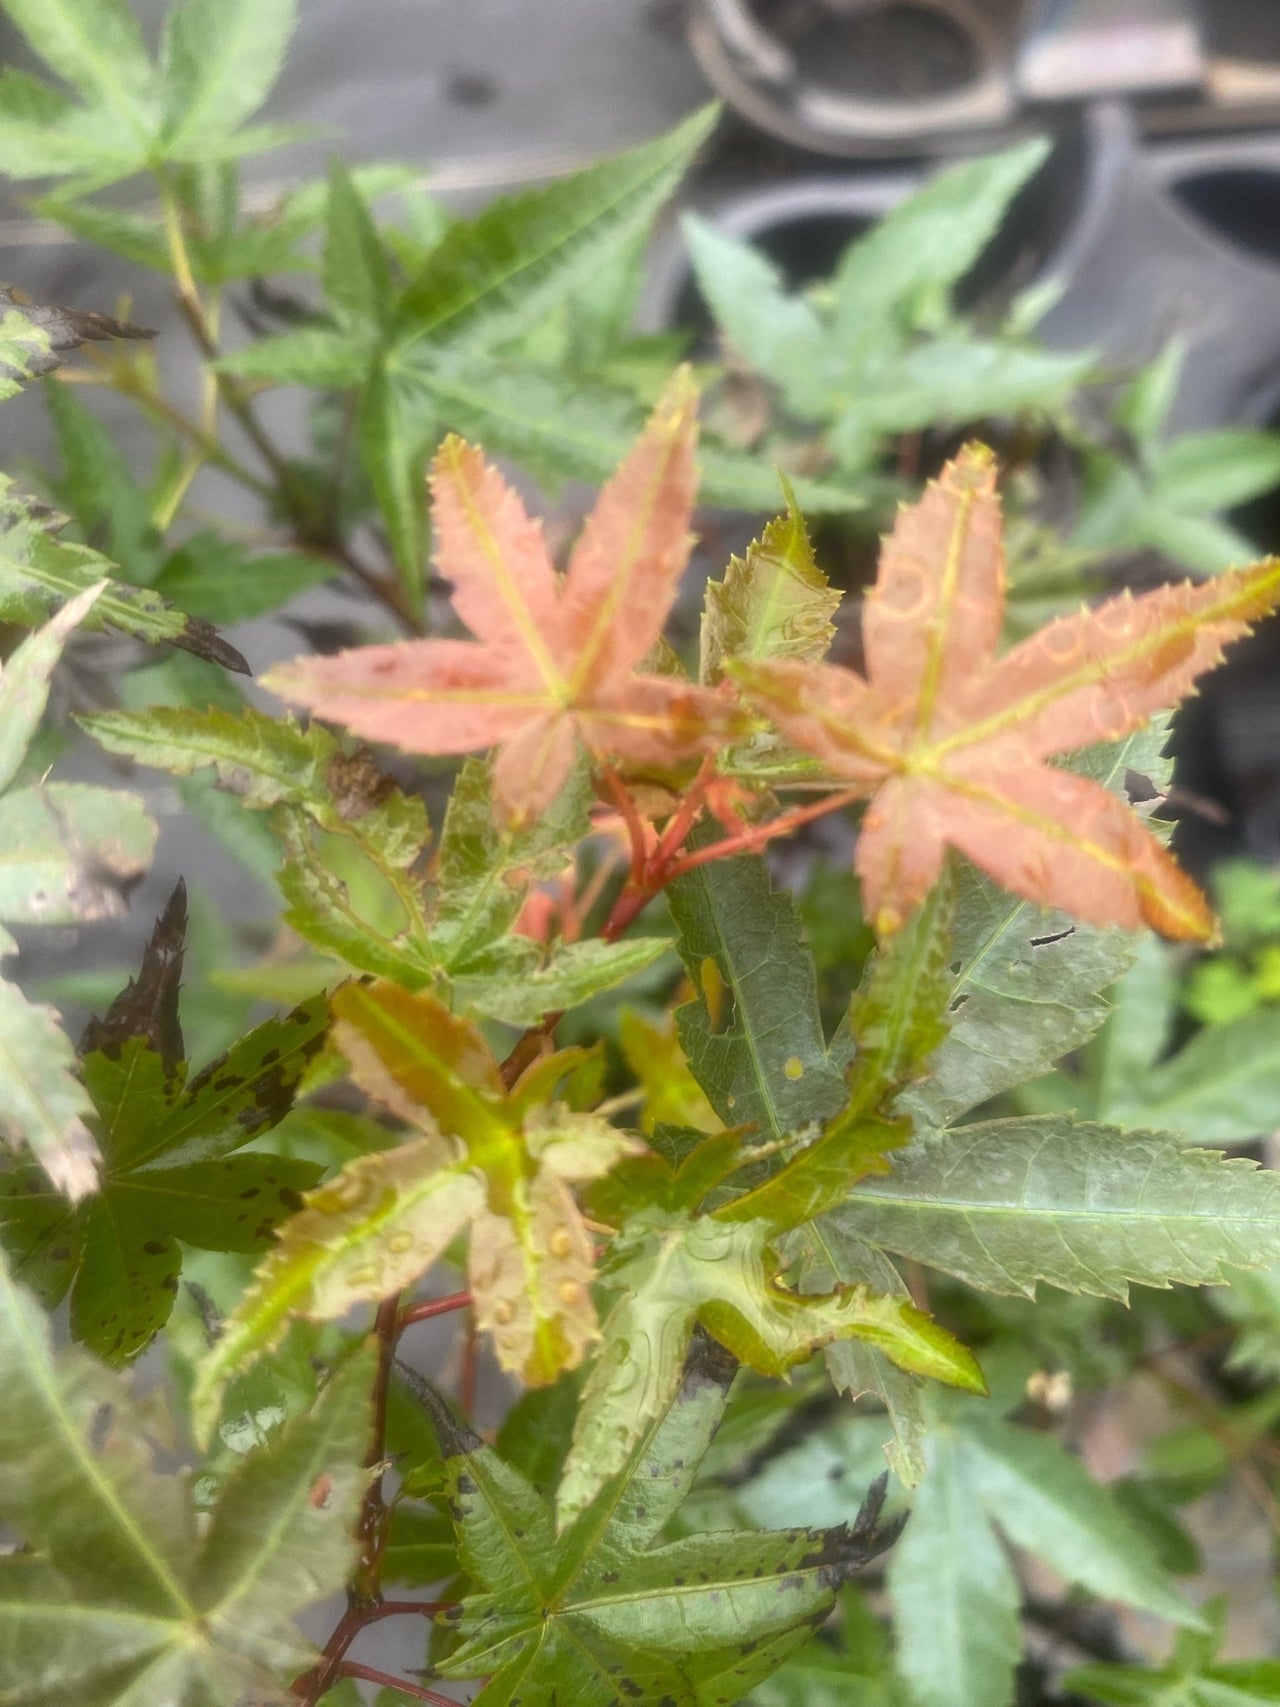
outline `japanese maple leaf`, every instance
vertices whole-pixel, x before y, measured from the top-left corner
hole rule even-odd
[[[532,1385],[544,1385],[580,1363],[599,1332],[590,1289],[594,1273],[593,1241],[570,1186],[602,1178],[617,1162],[645,1148],[603,1116],[570,1106],[575,1074],[587,1066],[587,1051],[571,1049],[537,1059],[508,1090],[488,1044],[476,1024],[450,1013],[431,992],[411,993],[390,982],[347,985],[334,996],[335,1039],[359,1088],[416,1132],[404,1143],[353,1159],[332,1179],[306,1194],[304,1208],[279,1228],[274,1245],[202,1366],[194,1408],[201,1427],[214,1423],[227,1381],[279,1340],[291,1315],[332,1321],[362,1301],[374,1302],[407,1287],[435,1263],[461,1233],[469,1232],[468,1279],[477,1325],[490,1339],[499,1365]]]
[[[1098,784],[1044,761],[1091,744],[1118,740],[1185,695],[1197,676],[1221,660],[1221,648],[1280,600],[1280,561],[1274,559],[1203,582],[1164,587],[1137,598],[1126,594],[1052,623],[998,657],[1005,591],[995,459],[976,444],[963,450],[917,504],[901,511],[864,610],[865,676],[831,665],[739,661],[730,671],[788,739],[870,800],[855,855],[870,917],[882,933],[894,930],[937,879],[948,843],[1017,894],[1096,924],[1136,928],[1143,922],[1174,938],[1206,939],[1214,927],[1205,899],[1126,804]]]
[[[683,370],[669,385],[634,449],[601,493],[562,577],[556,573],[539,524],[479,450],[452,436],[442,444],[431,470],[432,518],[438,570],[452,584],[454,608],[476,640],[428,639],[361,648],[328,659],[304,658],[270,672],[265,683],[283,697],[360,734],[417,753],[446,754],[496,746],[495,800],[511,819],[525,819],[546,808],[570,772],[578,740],[594,755],[663,766],[706,746],[734,717],[725,697],[677,678],[636,672],[659,638],[690,551],[689,518],[695,491],[696,393]]]

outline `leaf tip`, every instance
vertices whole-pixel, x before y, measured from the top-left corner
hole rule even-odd
[[[939,484],[956,491],[975,492],[982,495],[994,494],[999,466],[998,458],[994,450],[982,441],[968,441],[945,466],[939,478]]]
[[[651,416],[651,427],[664,437],[676,438],[696,430],[699,392],[690,363],[682,363],[675,370],[665,385]]]
[[[96,1143],[86,1125],[77,1118],[70,1123],[57,1146],[42,1150],[40,1159],[52,1184],[74,1204],[97,1190],[102,1157]]]

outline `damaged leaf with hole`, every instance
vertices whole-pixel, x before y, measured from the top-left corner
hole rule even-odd
[[[155,1446],[178,1435],[178,1415],[165,1401],[164,1387],[145,1396],[78,1347],[55,1348],[49,1325],[0,1261],[0,1365],[5,1371],[5,1401],[0,1422],[0,1519],[16,1542],[0,1561],[0,1698],[28,1705],[146,1702],[149,1707],[281,1703],[281,1673],[305,1665],[310,1651],[294,1621],[302,1608],[339,1590],[353,1561],[352,1531],[368,1476],[360,1464],[368,1431],[370,1355],[357,1351],[325,1386],[316,1401],[233,1467],[198,1506],[203,1477],[163,1470]],[[68,1639],[68,1613],[77,1633]]]
[[[69,925],[125,916],[129,892],[149,867],[159,831],[137,796],[82,784],[50,783],[11,791],[0,800],[0,842],[6,853],[0,876],[0,918],[19,924]]]

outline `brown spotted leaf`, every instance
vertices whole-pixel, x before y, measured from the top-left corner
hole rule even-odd
[[[4,1371],[4,1404],[0,1412],[0,1512],[7,1548],[0,1565],[0,1700],[33,1707],[223,1707],[284,1707],[288,1680],[315,1657],[294,1620],[303,1608],[338,1592],[355,1563],[354,1527],[369,1477],[363,1466],[371,1419],[372,1347],[354,1352],[302,1413],[206,1465],[185,1468],[177,1415],[165,1403],[164,1382],[145,1393],[78,1347],[61,1348],[59,1335],[0,1260],[0,1366]],[[156,1462],[160,1440],[170,1464]]]
[[[88,1123],[104,1157],[98,1194],[71,1205],[32,1163],[0,1175],[0,1236],[16,1275],[51,1306],[70,1290],[72,1332],[108,1362],[121,1363],[136,1355],[167,1320],[177,1287],[182,1243],[213,1250],[255,1251],[269,1242],[276,1224],[300,1205],[302,1191],[315,1183],[320,1170],[311,1163],[260,1153],[234,1153],[289,1112],[303,1070],[322,1042],[329,1020],[322,998],[256,1028],[189,1081],[178,1015],[186,900],[180,884],[154,929],[138,975],[85,1033],[82,1078],[95,1109]]]
[[[1100,741],[1118,741],[1187,694],[1198,676],[1219,662],[1223,647],[1280,601],[1280,560],[1107,603],[1055,621],[1002,656],[997,654],[1006,595],[994,456],[976,444],[962,451],[916,505],[901,511],[863,616],[866,676],[836,666],[767,661],[733,661],[729,670],[792,743],[822,760],[832,777],[870,799],[856,854],[869,916],[883,933],[894,931],[937,880],[949,844],[1018,895],[1100,925],[1151,926],[1171,937],[1204,940],[1213,933],[1206,900],[1124,802],[1091,780],[1045,762]]]
[[[0,285],[0,399],[14,394],[24,382],[51,373],[61,366],[65,355],[86,342],[149,339],[155,335],[152,331],[91,310],[60,307],[26,301],[14,288]]]
[[[180,1025],[178,1004],[184,958],[187,911],[185,883],[180,878],[146,945],[139,972],[115,998],[103,1018],[91,1018],[80,1041],[81,1055],[100,1053],[116,1057],[130,1039],[144,1039],[159,1059],[166,1078],[172,1078],[183,1070],[185,1047]]]
[[[107,626],[150,644],[168,643],[236,673],[251,674],[247,660],[207,621],[177,609],[152,588],[130,584],[118,576],[116,565],[90,547],[58,537],[65,520],[16,488],[8,476],[0,475],[0,619],[33,626],[93,586],[102,588],[83,625],[89,630]]]
[[[395,1148],[358,1158],[307,1197],[305,1208],[282,1227],[251,1291],[231,1315],[201,1371],[195,1404],[198,1426],[212,1423],[225,1382],[277,1342],[292,1315],[328,1320],[411,1285],[470,1227],[468,1273],[478,1324],[489,1336],[501,1366],[536,1386],[579,1364],[599,1332],[589,1287],[593,1276],[593,1246],[569,1186],[599,1177],[639,1144],[599,1116],[575,1111],[556,1099],[562,1084],[584,1058],[576,1049],[535,1062],[508,1093],[479,1028],[449,1012],[430,992],[411,993],[392,983],[347,986],[334,997],[335,1036],[361,1089],[422,1134]]]
[[[459,753],[495,747],[495,801],[515,821],[532,817],[547,808],[568,776],[579,743],[598,758],[665,767],[713,743],[734,721],[726,698],[675,676],[642,673],[640,665],[659,639],[690,550],[689,521],[695,486],[696,396],[685,374],[674,379],[632,452],[603,490],[562,576],[557,575],[539,525],[480,451],[451,436],[435,456],[432,519],[439,572],[452,586],[455,611],[475,639],[427,639],[363,648],[328,658],[301,659],[271,671],[265,682],[284,697],[367,738],[421,753]]]

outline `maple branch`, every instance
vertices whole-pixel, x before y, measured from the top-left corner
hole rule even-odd
[[[602,763],[600,773],[602,781],[618,809],[627,830],[631,852],[631,871],[628,881],[638,885],[644,882],[649,857],[645,842],[644,829],[631,796],[621,779],[612,767]]]
[[[475,1410],[478,1369],[478,1333],[475,1315],[473,1310],[469,1315],[465,1332],[459,1388],[459,1405],[463,1416],[469,1420],[473,1418]]]
[[[1189,1381],[1168,1367],[1168,1350],[1152,1347],[1140,1361],[1172,1397],[1192,1411],[1198,1424],[1218,1442],[1274,1534],[1280,1534],[1280,1505],[1273,1494],[1268,1476],[1260,1466],[1258,1460],[1274,1468],[1278,1450],[1264,1436],[1253,1441],[1220,1413],[1209,1398]]]
[[[218,361],[220,349],[195,278],[184,234],[178,197],[167,177],[160,177],[164,230],[174,279],[176,303],[202,355],[211,363]],[[219,373],[214,377],[221,397],[270,470],[296,519],[298,505],[309,515],[311,507],[308,495],[298,488],[295,475],[258,420],[248,396],[231,376]]]
[[[312,1707],[331,1686],[336,1678],[344,1654],[366,1623],[370,1621],[368,1612],[349,1607],[333,1630],[316,1665],[299,1676],[291,1686],[291,1693],[298,1697],[303,1707]]]
[[[344,1660],[345,1653],[363,1629],[387,1618],[399,1616],[433,1617],[440,1613],[456,1610],[456,1603],[427,1601],[384,1602],[361,1609],[349,1608],[331,1635],[317,1664],[297,1679],[291,1687],[291,1693],[299,1698],[304,1707],[313,1707],[351,1663]]]
[[[264,500],[270,500],[275,494],[275,488],[227,450],[200,425],[150,387],[134,362],[117,359],[109,365],[98,351],[90,351],[88,359],[97,361],[97,370],[84,369],[60,373],[54,383],[103,386],[132,401],[144,413],[189,441],[205,462],[218,468]]]
[[[414,1699],[433,1704],[437,1707],[458,1707],[456,1700],[425,1687],[400,1679],[371,1667],[352,1661],[342,1661],[337,1669],[338,1675],[370,1682],[398,1691]]]
[[[402,1309],[399,1316],[399,1331],[414,1323],[430,1319],[468,1307],[473,1302],[470,1291],[461,1291],[440,1298],[409,1305]]]
[[[234,376],[215,371],[211,374],[216,396],[225,403],[275,479],[274,490],[250,475],[250,482],[267,496],[278,494],[286,506],[300,542],[334,558],[411,633],[422,633],[422,624],[398,584],[365,565],[335,531],[332,515],[317,507],[307,489],[260,423],[248,392]],[[161,176],[160,183],[165,233],[178,307],[203,357],[214,364],[221,352],[195,278],[186,242],[178,197],[167,177]]]
[[[374,1623],[386,1618],[398,1616],[415,1616],[434,1617],[442,1613],[454,1612],[457,1608],[457,1602],[420,1601],[384,1601],[364,1618],[366,1623]]]
[[[842,790],[810,806],[795,809],[761,825],[752,827],[739,835],[730,837],[674,859],[668,866],[663,886],[670,881],[714,860],[757,850],[770,840],[789,833],[827,814],[865,798],[865,789]]]
[[[421,635],[424,631],[424,624],[411,606],[398,583],[389,577],[380,575],[362,561],[341,538],[335,535],[327,544],[310,546],[339,562],[347,572],[393,615],[410,634]]]
[[[703,807],[706,788],[714,774],[714,754],[708,754],[662,834],[653,853],[651,864],[656,868],[664,868],[668,860],[676,854]]]
[[[385,1536],[387,1510],[383,1496],[383,1476],[380,1471],[371,1478],[365,1494],[357,1530],[360,1548],[357,1566],[348,1588],[349,1608],[364,1608],[380,1603],[379,1577]],[[400,1291],[380,1301],[376,1315],[374,1330],[378,1343],[378,1364],[373,1387],[373,1420],[369,1445],[364,1462],[366,1468],[375,1471],[384,1459],[389,1384],[400,1327]]]
[[[619,895],[609,916],[601,930],[601,938],[607,942],[614,942],[620,937],[660,890],[663,884],[659,882],[650,887],[638,888],[628,884]]]
[[[347,1608],[328,1639],[317,1664],[293,1683],[292,1690],[307,1707],[312,1707],[333,1683],[343,1656],[364,1625],[384,1615],[379,1580],[385,1539],[387,1510],[383,1497],[383,1477],[380,1471],[372,1476],[366,1489],[356,1529],[359,1551],[356,1567],[347,1585]],[[373,1328],[378,1341],[378,1363],[372,1390],[373,1414],[369,1445],[363,1462],[366,1468],[375,1471],[384,1459],[389,1384],[399,1331],[400,1291],[380,1301]]]
[[[669,883],[704,864],[741,853],[757,851],[770,840],[788,834],[814,820],[864,798],[865,789],[848,789],[825,795],[820,801],[795,809],[687,854],[679,850],[704,804],[705,791],[714,775],[714,759],[708,756],[652,852],[643,852],[643,832],[632,801],[618,775],[605,765],[600,774],[624,818],[632,841],[632,871],[600,933],[604,941],[617,941],[644,908]]]
[[[571,915],[566,917],[562,935],[563,940],[575,941],[580,939],[585,921],[617,869],[618,850],[611,846],[602,857],[598,866],[580,893],[573,895],[571,903]]]
[[[380,1302],[375,1319],[374,1331],[379,1341],[379,1360],[374,1387],[374,1418],[371,1444],[365,1460],[365,1466],[371,1468],[381,1463],[384,1455],[388,1389],[399,1330],[399,1314],[401,1293],[397,1291]]]

